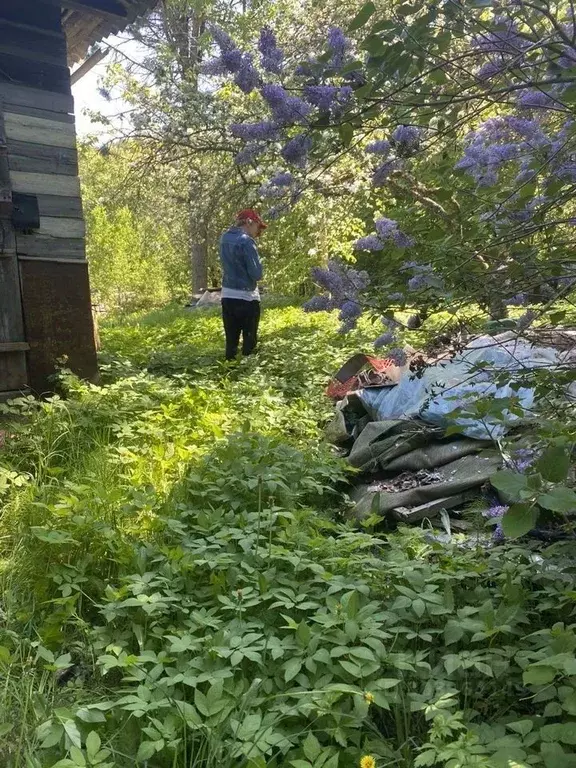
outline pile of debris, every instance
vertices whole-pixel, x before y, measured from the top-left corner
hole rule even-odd
[[[432,359],[414,352],[405,366],[399,367],[389,360],[380,360],[364,355],[356,355],[337,373],[326,393],[337,402],[335,417],[328,429],[329,440],[341,448],[351,465],[358,470],[359,482],[351,495],[354,502],[353,516],[360,521],[375,515],[394,522],[417,523],[449,513],[456,517],[474,501],[485,501],[486,508],[499,502],[506,504],[511,500],[498,497],[489,480],[502,466],[502,456],[497,444],[505,434],[527,424],[536,400],[535,390],[526,381],[526,374],[543,368],[561,370],[576,364],[576,330],[547,331],[526,339],[510,331],[494,336],[478,336]],[[473,405],[488,398],[501,402],[498,407],[479,416]],[[576,384],[565,395],[576,401]]]

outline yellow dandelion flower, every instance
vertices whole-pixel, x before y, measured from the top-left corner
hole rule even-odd
[[[361,758],[360,763],[360,768],[375,768],[376,762],[373,756],[369,755],[366,755]]]
[[[368,691],[364,693],[364,699],[368,704],[372,704],[374,701],[374,695],[370,692]]]

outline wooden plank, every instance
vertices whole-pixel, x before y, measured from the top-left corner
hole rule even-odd
[[[25,51],[17,56],[6,53],[0,53],[0,80],[12,84],[19,84],[40,89],[44,89],[67,95],[71,95],[70,75],[67,67],[32,60],[26,57]]]
[[[36,50],[32,47],[24,47],[4,42],[0,42],[0,54],[5,54],[18,57],[24,57],[29,61],[43,63],[52,66],[61,66],[68,61],[65,57],[64,60],[59,53],[51,54]],[[0,35],[4,34],[0,29]],[[2,41],[3,37],[0,37],[0,41]]]
[[[128,15],[127,9],[117,0],[43,0],[44,3],[55,5],[74,10],[85,11],[104,18],[110,18],[114,20],[127,19]]]
[[[83,238],[59,238],[48,235],[40,234],[24,235],[18,234],[16,240],[16,249],[18,255],[45,257],[53,257],[65,259],[85,259],[85,243]]]
[[[0,38],[4,45],[9,45],[16,48],[20,51],[27,51],[31,50],[36,53],[44,54],[56,58],[58,63],[65,62],[67,57],[66,37],[62,31],[42,30],[29,25],[2,20],[0,10]]]
[[[79,178],[75,177],[63,175],[57,175],[12,171],[10,175],[13,189],[15,191],[27,194],[74,197],[81,198]]]
[[[0,261],[0,342],[4,343],[25,342],[25,335],[19,277],[19,267],[15,253],[15,237],[11,218],[12,214],[11,180],[8,163],[7,144],[4,122],[3,104],[0,99],[0,250],[6,254]],[[14,390],[27,385],[27,374],[26,357],[24,351],[13,351],[0,356],[0,390]]]
[[[32,107],[21,106],[13,103],[6,103],[5,106],[6,112],[23,115],[26,115],[54,121],[69,123],[73,124],[75,122],[75,118],[73,114],[48,110]]]
[[[20,24],[28,24],[39,29],[50,29],[54,32],[59,32],[62,28],[61,10],[53,5],[46,5],[43,3],[36,3],[33,9],[30,7],[30,3],[16,2],[8,3],[4,2],[0,8],[0,18]]]
[[[2,82],[2,78],[0,78],[0,99],[4,101],[5,105],[9,104],[24,107],[54,111],[69,114],[74,113],[74,100],[70,94],[64,94],[55,92],[48,89],[41,89],[30,87],[26,87],[7,82]]]
[[[25,261],[48,262],[52,263],[71,264],[80,265],[89,263],[87,259],[68,259],[59,258],[28,256],[18,255],[18,262]]]
[[[76,149],[50,146],[13,140],[8,140],[9,164],[11,171],[17,171],[35,173],[63,174],[73,176],[78,176],[78,166]]]
[[[48,195],[38,194],[38,201],[40,216],[72,218],[83,218],[82,202],[79,196],[70,197],[54,195]]]
[[[27,260],[20,263],[24,312],[29,343],[31,348],[28,354],[30,385],[35,391],[47,391],[50,387],[49,378],[54,372],[58,359],[66,355],[68,367],[80,376],[93,378],[97,371],[97,364],[87,264],[80,267],[74,263],[53,263]]]
[[[30,348],[28,343],[24,342],[0,342],[0,353],[16,352],[20,351],[21,352],[26,351]]]
[[[96,66],[107,57],[111,49],[109,48],[99,48],[75,69],[71,74],[71,86],[75,85],[83,77]]]
[[[13,140],[50,146],[76,149],[75,125],[62,122],[49,120],[42,118],[6,112],[5,117],[5,129],[8,140]]]
[[[58,7],[37,2],[32,10],[29,2],[9,3],[4,2],[0,10],[0,18],[12,22],[26,24],[45,30],[51,30],[57,32],[61,30],[61,12]]]
[[[0,342],[25,341],[19,286],[18,264],[15,256],[0,259]],[[3,219],[2,226],[7,229],[7,222]],[[2,383],[0,378],[0,389],[2,389]]]
[[[43,234],[58,238],[64,238],[73,239],[85,237],[85,225],[83,219],[73,218],[63,218],[40,217],[40,227],[38,234]]]

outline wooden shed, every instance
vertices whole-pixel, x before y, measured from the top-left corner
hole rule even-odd
[[[155,0],[0,0],[0,401],[28,390],[39,395],[50,390],[50,378],[60,360],[82,377],[93,378],[97,368],[77,157],[74,112],[69,67],[84,60],[91,45],[109,35],[117,32],[155,4]]]

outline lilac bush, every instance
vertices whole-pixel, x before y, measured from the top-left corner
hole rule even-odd
[[[339,319],[341,323],[340,332],[345,333],[353,329],[362,313],[362,307],[360,297],[362,293],[368,286],[370,282],[368,274],[364,271],[358,271],[331,259],[326,268],[315,267],[312,271],[312,278],[317,285],[325,291],[325,295],[312,297],[304,306],[305,311],[309,312],[328,311],[339,309]]]
[[[231,136],[247,143],[235,159],[238,164],[260,161],[268,150],[293,170],[295,178],[285,185],[270,180],[259,188],[263,197],[282,198],[269,215],[282,216],[305,193],[308,173],[320,164],[328,168],[339,153],[364,151],[366,172],[375,194],[409,198],[418,217],[446,234],[437,249],[438,258],[430,258],[425,228],[404,231],[393,218],[382,217],[353,245],[360,258],[377,257],[400,248],[412,248],[425,257],[407,269],[404,294],[393,294],[386,301],[414,301],[438,308],[452,302],[454,290],[487,307],[524,307],[535,294],[550,304],[573,285],[561,282],[565,268],[531,256],[543,244],[554,254],[555,226],[570,227],[575,219],[571,212],[562,220],[563,208],[570,201],[569,185],[576,182],[576,131],[571,104],[571,68],[576,67],[576,39],[573,20],[560,9],[550,11],[532,9],[533,19],[519,2],[489,11],[463,8],[443,20],[447,32],[459,28],[457,49],[443,42],[433,23],[411,27],[436,11],[420,1],[407,19],[394,12],[384,25],[369,33],[360,22],[350,36],[336,26],[328,29],[323,51],[310,51],[308,59],[289,66],[271,28],[262,28],[258,42],[259,62],[239,50],[231,38],[212,26],[211,31],[219,56],[204,67],[218,75],[227,70],[244,93],[258,91],[262,105],[260,121],[232,125]],[[409,45],[398,47],[402,63],[394,73],[377,60],[386,48],[413,36],[430,57],[422,61]],[[529,327],[539,314],[531,306],[517,322],[519,332]],[[558,239],[574,237],[558,228]],[[377,24],[385,20],[377,11],[372,21]],[[450,112],[451,105],[464,105],[460,111]],[[516,244],[526,244],[526,256]]]

